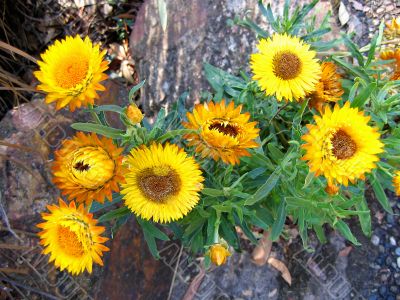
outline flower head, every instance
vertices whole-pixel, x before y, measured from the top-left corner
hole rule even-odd
[[[40,82],[38,89],[47,93],[46,100],[47,103],[56,102],[56,108],[57,110],[69,105],[70,110],[73,111],[83,105],[94,104],[94,99],[98,98],[97,91],[102,91],[106,89],[99,83],[108,77],[103,73],[108,67],[108,63],[103,60],[106,51],[100,51],[99,45],[93,45],[90,39],[87,36],[84,40],[79,36],[73,37],[69,36],[62,40],[58,40],[45,51],[41,56],[42,61],[38,61],[39,71],[33,72]]]
[[[284,99],[288,101],[299,100],[303,98],[308,94],[314,91],[321,74],[321,68],[315,56],[315,51],[309,50],[310,46],[302,42],[299,38],[289,36],[285,34],[275,34],[270,38],[261,40],[257,46],[260,53],[252,54],[250,63],[254,74],[253,79],[258,81],[261,88],[268,95],[275,95],[278,101]]]
[[[218,243],[211,246],[209,250],[210,259],[215,265],[220,266],[226,263],[227,257],[231,256],[231,254],[228,250],[226,246]]]
[[[189,157],[184,151],[175,145],[167,144],[163,146],[160,144],[152,144],[150,147],[144,146],[132,149],[125,162],[127,168],[126,179],[126,184],[122,184],[122,188],[121,192],[124,196],[125,205],[135,214],[140,217],[147,220],[151,219],[156,222],[166,223],[179,219],[188,214],[199,201],[199,192],[203,187],[202,183],[204,179],[198,165],[193,157]]]
[[[334,63],[330,62],[323,62],[321,65],[322,73],[321,78],[316,85],[316,90],[310,95],[310,99],[309,106],[316,108],[319,112],[323,112],[323,106],[327,103],[332,102],[336,102],[341,99],[341,97],[344,92],[341,85],[340,80],[341,76],[336,72],[336,67]]]
[[[397,37],[400,37],[400,18],[396,19],[397,18],[392,18],[392,20],[393,21],[385,23],[386,27],[384,31],[384,34],[387,39],[393,39]]]
[[[393,50],[387,50],[380,53],[380,58],[384,60],[395,60],[395,62],[390,64],[389,65],[392,71],[392,76],[391,74],[390,80],[399,80],[400,78],[400,48]]]
[[[91,274],[93,262],[103,265],[102,258],[102,252],[110,250],[102,244],[109,239],[99,236],[104,232],[105,228],[100,226],[96,226],[97,220],[93,219],[92,214],[85,212],[83,205],[76,207],[75,202],[72,202],[68,205],[59,198],[59,206],[55,205],[46,206],[51,213],[42,213],[42,217],[44,221],[36,226],[43,230],[38,234],[40,238],[40,244],[44,246],[43,254],[50,254],[50,261],[54,261],[55,266],[63,270],[65,269],[74,275],[82,273],[86,270]]]
[[[134,124],[140,123],[143,120],[144,116],[140,109],[138,108],[136,104],[130,104],[127,108],[126,110],[126,114],[129,120]]]
[[[400,196],[400,171],[396,171],[395,174],[394,178],[393,179],[393,185],[395,190],[395,194],[398,196]]]
[[[247,148],[254,148],[258,146],[254,139],[258,136],[259,129],[255,127],[258,122],[249,122],[250,117],[250,113],[241,113],[242,104],[235,108],[232,101],[226,107],[224,99],[219,103],[210,102],[196,105],[192,113],[187,113],[188,122],[183,123],[184,127],[198,131],[198,133],[187,134],[185,137],[189,142],[189,146],[196,146],[195,151],[202,154],[203,158],[208,156],[216,160],[220,159],[226,163],[233,164],[238,164],[241,156],[250,156]]]
[[[317,176],[324,175],[327,180],[329,185],[334,185],[338,183],[347,186],[349,181],[353,183],[357,179],[365,179],[364,174],[370,171],[376,167],[376,162],[379,161],[377,154],[383,152],[383,144],[379,141],[380,135],[376,129],[367,124],[370,118],[363,115],[363,112],[359,112],[357,108],[351,108],[348,101],[341,109],[337,104],[333,111],[327,106],[321,116],[314,116],[316,124],[307,126],[309,132],[301,137],[307,143],[301,146],[307,151],[302,160],[307,160],[311,171]]]
[[[121,154],[123,149],[115,146],[111,139],[104,137],[100,139],[94,133],[86,135],[79,131],[71,140],[64,140],[61,148],[55,152],[55,160],[52,167],[53,175],[53,181],[61,190],[63,195],[67,195],[69,200],[75,199],[79,202],[85,202],[89,204],[94,200],[103,203],[106,196],[110,201],[112,198],[112,191],[119,191],[118,182],[124,182],[122,166],[122,158]]]

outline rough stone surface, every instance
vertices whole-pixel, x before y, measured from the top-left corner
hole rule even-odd
[[[136,64],[137,71],[141,80],[146,79],[147,83],[144,88],[141,98],[144,110],[147,116],[153,115],[162,106],[166,107],[186,91],[190,91],[189,105],[200,99],[201,91],[210,90],[203,71],[203,63],[207,62],[237,75],[240,70],[249,72],[249,57],[255,50],[256,38],[255,33],[246,28],[235,25],[230,27],[227,22],[237,16],[242,19],[246,16],[257,23],[260,27],[268,30],[269,28],[257,5],[257,0],[237,0],[207,1],[199,0],[187,1],[183,0],[167,1],[167,27],[164,33],[160,23],[160,19],[158,11],[157,0],[146,0],[139,11],[130,39],[131,51]],[[316,8],[314,13],[321,19],[331,8],[330,1],[321,1]],[[275,11],[282,14],[283,2],[276,1],[272,6]],[[307,1],[300,0],[292,2],[303,6]],[[333,31],[337,32],[337,26],[332,22]]]

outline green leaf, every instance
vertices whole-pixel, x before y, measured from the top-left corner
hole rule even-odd
[[[215,197],[224,196],[224,192],[225,191],[211,188],[205,188],[200,192],[203,194],[208,196]]]
[[[133,98],[137,91],[145,84],[146,80],[144,80],[142,81],[138,84],[131,88],[130,92],[129,90],[128,98],[129,102],[133,103]]]
[[[194,133],[197,131],[190,129],[175,129],[177,130],[172,130],[157,138],[156,141],[159,143],[163,143],[167,140],[176,138],[186,134]]]
[[[370,237],[372,232],[371,227],[371,217],[369,209],[366,201],[364,195],[361,195],[356,198],[359,198],[358,201],[355,206],[357,210],[362,211],[367,211],[367,213],[359,213],[358,215],[361,227],[363,232],[366,236]]]
[[[392,209],[382,186],[377,177],[375,171],[374,173],[373,171],[372,176],[370,176],[370,182],[373,189],[376,197],[379,202],[386,212],[393,214],[393,210]]]
[[[348,100],[351,104],[353,102],[359,85],[361,83],[358,81],[356,81],[352,87],[351,87],[348,98]]]
[[[370,49],[368,53],[368,57],[367,61],[365,65],[367,66],[371,63],[375,56],[375,51],[376,47],[380,45],[382,39],[384,26],[384,22],[381,22],[379,27],[378,34],[375,35],[372,39],[370,45]]]
[[[152,236],[155,238],[165,241],[169,241],[169,237],[152,223],[149,221],[148,221],[141,219],[138,216],[137,220],[139,224],[140,224],[144,231],[146,231]]]
[[[120,139],[125,132],[122,130],[117,129],[98,124],[88,123],[74,123],[70,126],[74,129],[79,131],[92,132],[108,137],[114,139]]]
[[[366,103],[374,89],[377,87],[375,82],[372,82],[365,88],[355,97],[353,102],[351,103],[351,107],[362,107]]]
[[[259,0],[258,3],[259,8],[261,12],[267,19],[274,31],[278,32],[279,30],[278,24],[277,23],[273,15],[272,9],[270,4],[267,5],[267,8],[263,5],[262,0]]]
[[[165,0],[159,0],[157,1],[158,5],[158,9],[160,20],[161,26],[164,32],[166,31],[167,21],[168,16],[167,11],[167,5]]]
[[[371,81],[366,73],[358,68],[348,63],[337,57],[333,56],[332,55],[332,60],[336,62],[339,65],[346,69],[355,76],[357,76],[361,78],[366,82],[370,82]]]
[[[344,237],[355,245],[359,246],[360,245],[361,245],[352,233],[350,229],[346,223],[342,220],[337,220],[337,221],[334,226]]]
[[[123,108],[119,106],[115,105],[103,105],[95,107],[93,109],[96,113],[108,111],[110,112],[123,113]]]
[[[229,73],[224,71],[205,62],[204,65],[204,69],[206,78],[212,87],[217,93],[221,93],[220,97],[222,98],[226,86],[240,90],[246,89],[246,83],[239,77],[234,76]]]
[[[322,225],[314,225],[313,228],[316,234],[319,241],[323,244],[325,244],[327,241],[324,231],[324,229]]]
[[[131,211],[125,206],[124,206],[117,209],[110,211],[98,218],[98,222],[100,223],[115,219],[117,219],[126,216],[126,215],[131,213]]]
[[[275,187],[279,180],[281,175],[281,169],[277,168],[269,177],[265,183],[249,198],[245,201],[244,205],[252,205],[258,202],[267,197],[274,187]]]
[[[258,242],[258,241],[246,223],[247,222],[240,221],[238,216],[234,213],[234,217],[237,225],[241,228],[243,232],[250,240],[253,244],[257,244]]]
[[[240,246],[240,243],[239,238],[236,231],[233,226],[225,219],[227,218],[221,218],[221,222],[220,227],[221,232],[220,233],[225,240],[236,250],[239,250]]]
[[[358,49],[358,46],[353,43],[350,39],[347,34],[342,34],[342,37],[345,44],[347,48],[348,48],[354,58],[355,57],[357,60],[359,65],[363,67],[364,65],[364,57],[360,52]]]
[[[154,258],[158,259],[160,258],[155,238],[149,232],[145,230],[143,230],[144,237],[147,244],[151,253]]]
[[[286,205],[284,200],[282,199],[280,204],[278,208],[277,217],[274,222],[272,226],[271,233],[271,240],[274,241],[278,239],[283,229],[285,223],[286,217]]]
[[[93,201],[91,206],[90,209],[90,213],[94,213],[98,211],[111,206],[115,204],[120,202],[122,199],[122,195],[118,194],[114,194],[113,197],[112,201],[105,201],[103,204],[96,201]]]
[[[304,41],[308,41],[314,38],[319,37],[331,31],[331,29],[329,28],[323,28],[314,31],[301,37]]]

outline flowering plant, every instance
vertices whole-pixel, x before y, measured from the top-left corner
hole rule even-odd
[[[92,270],[92,262],[101,263],[102,252],[109,249],[102,244],[107,240],[99,235],[105,230],[96,223],[109,224],[113,233],[133,216],[142,228],[151,253],[158,258],[157,240],[178,239],[191,253],[206,255],[205,264],[222,265],[230,254],[229,249],[241,250],[240,234],[244,235],[253,243],[257,245],[260,231],[268,232],[271,241],[286,236],[285,223],[297,224],[305,248],[307,244],[309,230],[313,230],[321,242],[325,242],[324,227],[330,225],[355,245],[360,245],[346,221],[349,217],[357,216],[364,234],[371,235],[371,216],[365,196],[366,187],[371,186],[379,202],[386,211],[392,211],[384,189],[395,191],[400,196],[400,143],[398,78],[396,74],[400,70],[398,50],[383,49],[384,28],[383,23],[369,45],[360,49],[346,34],[336,41],[324,41],[322,36],[330,30],[327,24],[328,15],[317,28],[315,18],[306,18],[318,0],[289,13],[289,1],[285,2],[283,16],[275,17],[270,6],[259,3],[259,8],[275,32],[271,35],[249,19],[233,21],[237,24],[255,30],[259,38],[257,52],[250,55],[251,76],[242,72],[238,77],[208,64],[204,65],[205,74],[214,91],[189,110],[184,106],[187,94],[183,94],[168,112],[162,108],[152,125],[132,100],[145,81],[132,88],[127,107],[112,105],[95,106],[96,92],[105,88],[99,83],[106,78],[104,54],[86,38],[70,37],[51,46],[43,55],[36,76],[41,82],[39,88],[48,93],[46,102],[57,102],[57,110],[69,105],[71,110],[84,106],[93,116],[94,123],[76,123],[71,126],[79,131],[74,138],[65,141],[55,155],[53,166],[54,182],[70,202],[69,207],[62,199],[59,206],[49,206],[50,213],[43,213],[44,223],[40,223],[42,243],[57,265],[73,273]],[[118,113],[126,129],[117,129],[109,126],[104,112]],[[343,42],[349,51],[340,53],[331,49]],[[385,36],[392,36],[396,22],[386,28]]]

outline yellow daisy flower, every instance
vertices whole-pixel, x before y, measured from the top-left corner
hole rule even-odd
[[[83,105],[94,104],[94,99],[98,98],[96,91],[103,91],[106,89],[99,83],[108,77],[103,72],[108,69],[108,62],[103,60],[106,51],[100,51],[99,45],[93,45],[90,39],[87,37],[83,40],[78,36],[73,37],[69,36],[62,40],[58,40],[45,51],[41,56],[42,61],[38,61],[39,71],[34,72],[34,74],[40,82],[37,88],[47,93],[46,99],[46,103],[56,102],[56,109],[58,110],[68,105],[72,112]]]
[[[353,183],[357,179],[365,179],[364,174],[370,171],[376,167],[376,162],[379,161],[377,154],[383,152],[383,144],[379,141],[380,135],[376,129],[367,124],[371,117],[365,116],[355,108],[351,108],[348,101],[341,109],[337,104],[333,111],[327,105],[322,116],[314,116],[316,124],[307,126],[309,132],[301,137],[307,143],[301,146],[307,151],[302,159],[307,160],[311,171],[317,176],[323,174],[326,178],[330,187],[338,183],[347,186],[349,181]]]
[[[396,171],[395,174],[394,178],[393,179],[393,185],[395,190],[395,194],[398,196],[400,196],[400,171]]]
[[[252,54],[250,63],[254,74],[253,79],[258,81],[261,88],[268,95],[275,95],[278,101],[284,99],[290,101],[296,100],[297,101],[314,91],[321,74],[321,68],[315,56],[315,51],[309,50],[310,46],[302,42],[299,38],[289,36],[285,34],[275,34],[270,38],[261,40],[257,46],[260,53]]]
[[[316,90],[310,95],[310,99],[309,106],[313,107],[322,113],[324,105],[329,102],[336,102],[340,100],[344,92],[341,85],[340,80],[341,76],[336,72],[336,67],[334,63],[330,62],[323,62],[321,65],[322,73],[321,78],[316,85]]]
[[[122,188],[121,192],[124,196],[125,205],[134,213],[144,219],[148,220],[152,219],[156,222],[165,223],[177,220],[188,214],[199,201],[199,192],[203,187],[202,183],[204,179],[198,165],[193,157],[188,157],[184,150],[175,145],[167,144],[163,146],[160,144],[152,144],[150,147],[144,146],[132,149],[125,161],[127,172],[125,176],[126,184],[122,184]]]
[[[241,113],[242,104],[235,108],[232,100],[226,107],[224,99],[219,103],[210,102],[196,105],[192,113],[187,113],[188,122],[182,122],[184,127],[198,131],[198,133],[188,134],[184,136],[189,142],[189,146],[196,146],[195,152],[201,153],[202,157],[210,157],[217,161],[219,159],[228,164],[238,164],[241,156],[251,156],[247,149],[258,147],[254,139],[258,136],[259,130],[256,126],[258,122],[248,122],[250,118],[250,113]]]
[[[400,37],[400,18],[396,19],[397,18],[392,18],[392,20],[393,21],[385,23],[386,27],[384,31],[384,34],[387,39],[393,39],[397,37]]]
[[[395,62],[390,64],[388,64],[391,69],[393,73],[390,77],[390,80],[399,80],[400,78],[400,47],[399,49],[391,50],[387,50],[380,53],[380,58],[384,60],[395,60]]]
[[[85,202],[89,205],[94,200],[103,203],[106,196],[111,202],[112,196],[112,191],[118,192],[119,188],[118,183],[124,182],[122,166],[122,158],[121,154],[124,148],[119,148],[114,145],[112,139],[104,137],[100,139],[94,133],[86,135],[80,131],[70,140],[64,140],[61,148],[55,152],[55,160],[52,167],[53,175],[53,181],[63,193],[70,200],[76,199],[78,203]]]
[[[50,262],[54,261],[55,266],[61,269],[61,271],[65,269],[74,275],[80,274],[86,270],[91,274],[93,262],[103,266],[102,257],[102,252],[110,250],[102,244],[109,239],[100,236],[106,229],[101,226],[96,226],[97,220],[93,219],[92,214],[86,213],[82,204],[77,208],[73,201],[68,205],[59,198],[59,206],[55,205],[46,206],[51,213],[42,213],[42,217],[44,221],[36,226],[43,230],[38,234],[40,238],[40,244],[44,246],[43,254],[50,254]]]

